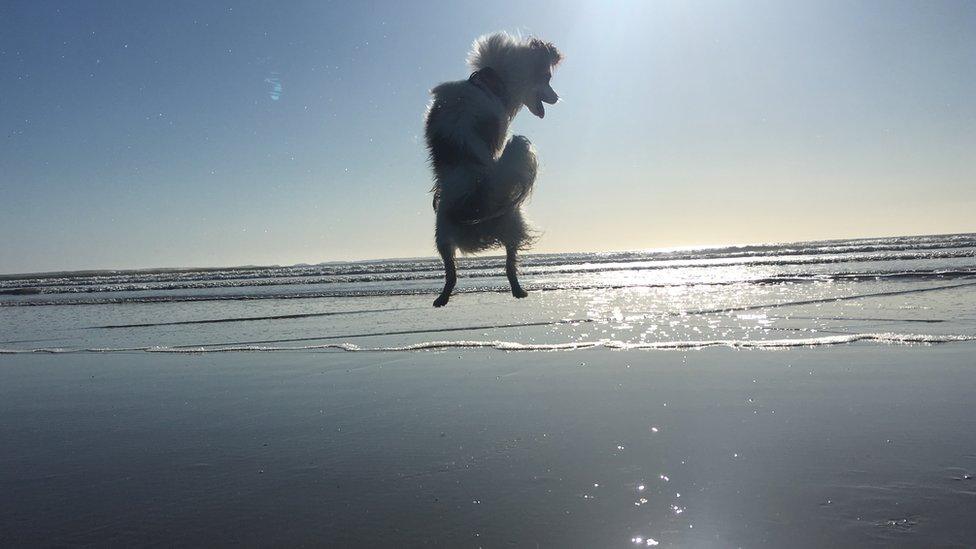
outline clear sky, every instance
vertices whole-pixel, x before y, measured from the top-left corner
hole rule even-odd
[[[552,82],[564,99],[540,121],[523,110],[513,127],[536,143],[544,166],[528,213],[544,233],[535,251],[593,251],[840,237],[976,231],[976,2],[823,1],[530,2],[519,0],[460,2],[158,2],[5,1],[0,6],[0,272],[96,268],[313,263],[330,260],[434,255],[428,171],[421,121],[432,85],[466,77],[465,54],[475,36],[504,28],[554,41],[567,56]]]

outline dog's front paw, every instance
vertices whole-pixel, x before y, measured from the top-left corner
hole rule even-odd
[[[449,294],[441,294],[433,303],[433,307],[442,307],[448,303],[450,296]]]
[[[531,141],[526,137],[522,135],[513,135],[511,139],[511,143],[513,146],[522,147],[527,149],[531,147]]]
[[[528,292],[523,289],[521,287],[512,289],[512,294],[514,297],[519,299],[524,298],[528,296]]]
[[[520,135],[515,135],[510,139],[505,148],[500,162],[510,171],[514,177],[522,183],[531,184],[534,180],[536,175],[538,162],[532,145],[528,138]]]

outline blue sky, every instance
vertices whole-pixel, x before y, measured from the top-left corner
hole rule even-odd
[[[421,131],[428,90],[438,82],[466,77],[465,53],[476,35],[502,29],[540,36],[557,44],[567,56],[552,82],[565,100],[539,120],[523,111],[512,129],[531,138],[539,150],[544,168],[527,211],[544,233],[535,251],[611,250],[857,236],[975,231],[976,191],[976,4],[969,2],[530,2],[499,0],[491,2],[6,2],[0,5],[0,131],[0,273],[67,269],[291,263],[433,254],[428,172]]]

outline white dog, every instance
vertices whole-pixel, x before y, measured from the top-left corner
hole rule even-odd
[[[502,32],[480,37],[474,43],[467,61],[474,71],[467,80],[443,83],[432,90],[433,100],[426,114],[425,135],[435,179],[433,205],[436,215],[435,242],[445,265],[445,287],[433,305],[439,308],[447,303],[456,283],[455,251],[474,252],[501,245],[506,248],[506,273],[514,296],[521,299],[527,295],[517,280],[517,252],[531,244],[532,236],[519,208],[531,191],[536,176],[537,160],[530,141],[522,135],[507,139],[509,125],[523,105],[541,119],[545,115],[544,103],[555,104],[559,97],[550,85],[553,68],[561,61],[562,55],[552,44],[536,39],[519,39]]]

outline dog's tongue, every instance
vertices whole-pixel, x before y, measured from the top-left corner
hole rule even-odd
[[[534,102],[528,104],[527,106],[532,114],[540,118],[544,118],[545,114],[545,111],[543,103],[540,98],[536,98]]]

